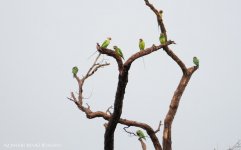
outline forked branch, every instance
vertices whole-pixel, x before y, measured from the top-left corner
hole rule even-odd
[[[114,58],[116,61],[118,65],[119,74],[118,81],[114,104],[114,110],[112,115],[107,126],[105,134],[105,150],[113,150],[114,148],[114,133],[117,125],[120,119],[122,113],[123,103],[125,92],[126,86],[128,82],[128,73],[131,66],[132,62],[141,57],[145,55],[147,55],[164,47],[165,45],[161,45],[157,46],[153,45],[152,47],[148,48],[145,50],[134,54],[123,64],[121,58],[117,56],[117,55],[114,50],[109,49],[101,48],[99,44],[97,42],[97,49],[100,53],[105,54]],[[155,132],[153,131],[149,131],[150,137],[153,137],[153,140],[158,141],[158,143],[153,143],[156,148],[156,149],[161,150],[161,147],[159,142],[155,135],[154,136]],[[175,42],[171,41],[167,41],[166,45],[173,44]]]
[[[95,71],[97,71],[98,68],[109,65],[109,63],[101,64],[97,63],[98,58],[99,60],[100,55],[101,54],[99,54],[93,64],[90,68],[86,74],[86,75],[81,78],[80,78],[77,76],[75,76],[76,80],[78,81],[79,87],[79,95],[77,99],[73,92],[71,92],[71,97],[69,98],[68,99],[74,102],[81,111],[85,113],[87,118],[90,119],[96,118],[100,117],[108,121],[110,121],[112,117],[113,119],[113,115],[110,111],[110,109],[112,109],[112,107],[109,107],[106,112],[99,111],[93,112],[90,107],[87,103],[87,107],[83,106],[83,89],[84,81],[88,78],[93,75]],[[145,130],[150,137],[153,143],[155,143],[154,145],[155,149],[160,150],[162,150],[160,143],[158,139],[155,134],[155,131],[147,124],[131,120],[125,119],[120,118],[119,120],[118,118],[118,123],[128,126],[133,126],[141,128]],[[105,125],[106,129],[108,129],[109,125],[109,123]]]
[[[169,45],[165,45],[163,48],[166,53],[178,64],[181,69],[183,73],[183,75],[175,92],[171,101],[168,112],[166,115],[164,122],[163,139],[163,150],[172,150],[171,131],[172,123],[173,121],[178,108],[181,97],[192,75],[198,68],[197,66],[192,67],[187,69],[185,65],[181,59],[167,46]],[[162,17],[157,9],[151,4],[150,4],[148,0],[144,0],[146,4],[156,15],[158,22],[158,23],[160,26],[161,32],[164,33],[164,34],[167,40],[167,33]]]

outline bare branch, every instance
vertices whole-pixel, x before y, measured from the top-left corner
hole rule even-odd
[[[90,67],[85,76],[88,76],[91,71],[96,64],[96,63],[99,58],[101,54],[102,53],[99,53],[94,62],[92,66],[93,67]]]
[[[167,46],[163,46],[165,47],[163,48],[166,53],[178,64],[184,74],[187,73],[187,69],[185,65],[181,59]]]
[[[141,128],[145,130],[151,139],[154,144],[155,149],[158,150],[162,150],[160,143],[158,139],[155,134],[155,132],[148,124],[135,121],[131,120],[124,119],[120,118],[118,122],[121,124],[128,126],[132,126]],[[80,110],[85,113],[87,118],[90,119],[98,118],[100,117],[108,121],[110,120],[111,116],[105,112],[99,111],[94,112],[91,110],[89,105],[87,103],[88,108],[87,108],[83,106],[79,104],[81,103],[75,103]],[[108,124],[106,124],[105,127],[108,127]]]
[[[109,113],[111,116],[112,114],[110,110],[111,109],[113,109],[113,106],[111,106],[107,108],[109,109],[106,110],[107,115]]]
[[[146,148],[147,150],[146,145],[142,139],[142,138],[137,139],[140,141],[142,148],[142,150],[146,150]]]
[[[172,149],[171,144],[171,126],[177,110],[182,95],[192,75],[198,68],[199,67],[192,67],[187,69],[185,65],[181,59],[167,46],[169,45],[165,45],[163,48],[166,53],[178,64],[181,69],[183,73],[183,76],[174,94],[170,105],[169,110],[165,118],[164,124],[163,137],[163,149],[166,150],[170,150]],[[166,29],[162,19],[162,17],[157,9],[151,4],[150,4],[148,0],[144,0],[146,4],[155,14],[157,18],[158,24],[160,27],[162,33],[164,33],[166,40],[168,39],[167,36]],[[158,131],[157,129],[157,133],[160,129],[160,127]]]
[[[124,132],[126,132],[131,135],[136,136],[138,136],[133,132],[131,132],[126,129],[130,127],[131,126],[127,126],[122,128],[126,131]]]
[[[173,41],[167,41],[166,45],[157,45],[159,46],[152,45],[152,47],[148,48],[144,49],[146,50],[136,52],[136,53],[131,56],[124,64],[124,66],[130,66],[132,62],[139,58],[149,54],[156,51],[161,49],[162,48],[163,48],[167,45],[175,44],[175,42]]]
[[[168,38],[167,37],[167,33],[165,32],[167,32],[165,27],[161,16],[160,17],[159,11],[152,5],[154,4],[149,3],[149,1],[148,0],[144,0],[147,6],[156,14],[158,23],[160,26],[161,32],[164,33],[164,34],[167,40]]]
[[[74,99],[67,97],[67,99],[72,100],[70,101],[76,102]]]
[[[77,103],[77,100],[73,92],[71,92],[71,96],[75,103],[76,101]]]
[[[86,104],[88,109],[90,109],[90,106],[87,102]]]
[[[160,121],[157,129],[155,132],[156,133],[160,131],[160,128],[162,124],[162,121]]]
[[[104,123],[103,125],[105,128],[106,129],[108,125],[108,123]]]
[[[91,76],[100,68],[111,64],[107,63],[102,64],[96,63],[98,60],[101,54],[100,52],[99,54],[96,58],[92,66],[91,66],[86,74],[82,79],[83,81],[81,82],[84,82],[84,80]]]
[[[172,123],[173,121],[178,108],[180,100],[185,89],[192,75],[197,68],[198,67],[192,67],[188,69],[186,74],[183,74],[183,75],[176,90],[177,91],[175,91],[170,104],[168,112],[166,115],[164,123],[163,138],[163,149],[171,150],[171,131]]]
[[[166,52],[179,66],[184,74],[187,72],[187,69],[185,65],[178,56],[174,54],[168,46],[169,45],[165,45],[163,48]],[[165,25],[164,26],[163,20],[158,11],[152,4],[150,4],[148,0],[144,0],[147,6],[154,12],[157,17],[158,23],[160,26],[162,34],[163,32],[166,38],[166,40],[168,39],[167,36]]]
[[[82,106],[83,100],[84,99],[83,94],[83,87],[84,81],[95,73],[99,68],[109,65],[109,63],[101,64],[97,63],[98,59],[99,59],[101,54],[99,52],[99,54],[96,58],[94,62],[87,72],[86,75],[81,78],[81,79],[77,76],[75,76],[76,81],[77,80],[79,87],[79,91],[78,102],[80,105],[81,106]],[[75,94],[70,95],[73,97],[74,95]],[[81,109],[85,109],[83,106]]]
[[[93,67],[91,71],[88,75],[87,78],[92,75],[100,68],[105,66],[110,65],[110,63],[106,63],[104,64],[97,64]]]
[[[110,122],[111,119],[125,125],[130,126],[134,126],[142,128],[147,131],[148,134],[151,138],[154,144],[154,147],[158,150],[162,150],[158,139],[155,134],[154,130],[148,125],[144,123],[140,123],[138,122],[125,119],[113,119],[114,117],[111,116],[115,115],[115,111],[113,115],[108,115],[107,113],[99,111],[95,112],[92,112],[89,105],[87,103],[87,108],[82,105],[83,103],[83,89],[84,80],[86,79],[94,73],[91,73],[96,71],[99,67],[102,67],[102,65],[96,63],[100,55],[98,55],[95,61],[91,67],[88,71],[86,75],[81,78],[83,79],[79,79],[79,77],[75,77],[78,82],[79,86],[79,97],[77,102],[77,100],[72,91],[71,95],[73,100],[80,110],[85,113],[87,118],[92,119],[97,117],[101,117],[108,121],[109,121],[109,123],[106,125],[105,126],[107,131],[110,126],[114,124],[110,124]],[[128,69],[126,73],[124,70],[124,74],[122,74],[120,73],[119,81],[117,89],[116,98],[119,100],[121,100],[121,104],[122,106],[122,101],[124,97],[124,92],[123,91],[127,83],[127,79]],[[106,49],[102,49],[100,47],[99,51],[101,51],[103,50],[103,53],[107,52],[106,53],[114,57],[115,58],[116,57],[117,62],[119,62],[119,65],[123,65],[122,61],[123,60],[119,61],[119,56],[118,58],[115,53],[111,50]],[[118,107],[119,107],[119,102],[116,107],[116,102],[115,104],[115,108]],[[122,110],[122,107],[120,107],[119,110]],[[116,114],[119,115],[120,115],[120,113]],[[111,127],[112,130],[114,128],[112,127]],[[97,46],[98,48],[98,43]]]

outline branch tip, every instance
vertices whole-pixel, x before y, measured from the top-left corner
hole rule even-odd
[[[162,122],[163,121],[160,121],[157,129],[155,132],[156,133],[158,133],[160,130],[161,125],[163,125]]]
[[[127,127],[123,127],[123,128],[127,134],[128,133],[131,137],[131,135],[136,136],[138,136],[133,132],[131,132],[126,129],[130,127],[131,126],[125,126]]]

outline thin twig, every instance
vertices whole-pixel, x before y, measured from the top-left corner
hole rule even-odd
[[[122,128],[126,131],[124,132],[126,132],[131,135],[136,136],[138,136],[133,132],[131,132],[126,129],[130,127],[131,126],[127,126]]]
[[[90,109],[90,106],[87,102],[86,104],[88,109]]]
[[[162,121],[160,121],[157,129],[155,132],[156,133],[160,131],[160,128],[162,124]]]
[[[92,69],[95,65],[101,54],[102,53],[99,53],[94,62],[92,66],[93,67],[90,67],[85,76],[89,76],[88,75],[91,71]]]
[[[103,125],[105,128],[106,129],[108,125],[108,123],[104,123]]]
[[[76,102],[74,99],[67,97],[67,99],[72,100],[70,101]]]
[[[107,108],[109,109],[106,110],[107,115],[109,113],[111,116],[112,114],[110,110],[111,109],[113,109],[113,106],[111,106]]]
[[[92,75],[100,68],[105,66],[110,65],[110,63],[106,63],[104,64],[97,64],[93,67],[91,71],[86,77],[87,78]]]

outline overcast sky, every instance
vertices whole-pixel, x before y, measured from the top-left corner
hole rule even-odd
[[[110,47],[117,44],[123,51],[125,58],[129,57],[138,50],[138,38],[144,38],[147,47],[158,43],[159,31],[157,27],[156,18],[152,11],[145,5],[143,0],[103,0],[99,1],[89,0],[0,0],[0,111],[0,149],[9,149],[8,144],[50,144],[41,148],[62,150],[71,149],[96,150],[103,149],[104,131],[103,123],[107,122],[102,119],[86,119],[85,115],[77,109],[74,103],[67,99],[71,91],[77,92],[77,82],[72,78],[71,70],[73,66],[79,66],[79,76],[85,74],[95,57],[88,58],[95,50],[97,42],[102,43],[107,37],[112,36]],[[176,116],[173,123],[173,150],[212,150],[216,148],[224,150],[231,146],[241,138],[241,58],[241,12],[239,0],[175,0],[149,0],[158,8],[164,11],[163,17],[168,33],[168,37],[178,43],[169,47],[183,60],[188,67],[192,66],[192,57],[197,56],[200,60],[200,69],[194,73],[184,93]],[[170,101],[182,74],[176,63],[161,50],[145,57],[145,68],[141,59],[134,62],[129,73],[129,81],[127,86],[122,117],[147,123],[155,129],[160,120],[164,120]],[[104,111],[113,104],[118,76],[117,66],[114,59],[104,56],[111,65],[100,70],[85,83],[84,93],[85,97],[92,96],[83,103],[88,103],[94,111],[99,110]],[[123,125],[118,125],[115,134],[115,150],[131,149],[135,150],[140,149],[140,144],[136,137],[131,137],[122,129]],[[150,139],[146,139],[148,149],[154,149]],[[162,141],[162,131],[157,135]],[[138,128],[130,128],[134,133]],[[18,147],[14,149],[22,149]]]

